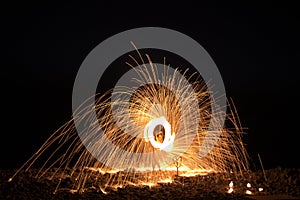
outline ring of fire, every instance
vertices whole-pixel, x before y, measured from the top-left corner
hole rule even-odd
[[[162,117],[153,119],[147,124],[144,130],[144,137],[146,142],[150,141],[150,142],[154,148],[155,148],[169,152],[170,151],[173,149],[173,145],[175,137],[175,133],[171,133],[171,127],[170,123],[166,120],[164,116]],[[158,136],[158,138],[156,137],[155,128],[159,126],[160,124],[164,129],[164,136]],[[159,137],[161,137],[163,138],[162,142]]]

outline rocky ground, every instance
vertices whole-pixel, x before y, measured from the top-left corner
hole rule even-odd
[[[34,177],[36,170],[23,171],[11,181],[7,182],[14,172],[14,170],[0,170],[0,199],[300,199],[300,169],[291,169],[293,168],[283,169],[279,167],[274,169],[265,170],[265,177],[262,171],[250,172],[244,172],[242,176],[238,174],[233,174],[227,175],[214,173],[205,176],[185,177],[175,177],[173,183],[161,183],[156,186],[127,186],[113,190],[108,190],[105,195],[98,186],[87,185],[84,192],[80,194],[72,190],[74,181],[72,177],[67,176],[63,180],[58,192],[53,194],[57,187],[58,179],[49,180],[47,177],[40,179]],[[231,180],[233,183],[233,192],[229,194],[228,191]],[[246,190],[251,191],[251,194],[246,194]],[[258,190],[262,187],[262,191]]]

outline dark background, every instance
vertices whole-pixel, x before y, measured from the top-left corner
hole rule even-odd
[[[105,39],[120,32],[133,28],[148,26],[155,26],[173,29],[181,32],[191,37],[200,43],[209,53],[217,65],[222,76],[226,88],[227,96],[232,97],[238,110],[243,126],[247,128],[244,139],[247,149],[256,168],[260,168],[257,155],[259,153],[266,168],[281,167],[300,167],[299,156],[299,105],[298,81],[299,55],[299,17],[296,5],[283,5],[267,3],[263,4],[238,4],[214,5],[194,4],[185,5],[174,3],[166,4],[142,1],[134,5],[121,5],[115,2],[111,5],[101,3],[95,4],[81,3],[59,4],[15,4],[2,7],[1,18],[1,102],[2,118],[0,168],[17,168],[29,158],[54,131],[71,117],[72,89],[76,74],[83,60],[92,49]]]

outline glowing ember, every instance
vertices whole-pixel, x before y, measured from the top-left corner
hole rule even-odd
[[[247,188],[251,188],[251,184],[249,183],[247,183]]]
[[[172,179],[166,179],[158,181],[158,183],[172,183]]]
[[[233,182],[232,180],[229,184],[229,187],[232,188],[233,188]]]
[[[103,194],[107,194],[107,192],[105,191],[106,190],[100,187],[100,189]]]
[[[231,193],[234,191],[233,188],[233,182],[232,180],[229,184],[229,188],[227,192],[228,193],[230,194]]]
[[[152,182],[143,182],[142,185],[147,186],[151,187],[150,188],[154,186],[156,186],[156,184]]]
[[[78,192],[77,191],[77,190],[72,189],[68,191],[73,194]]]
[[[262,192],[263,190],[263,188],[258,188],[259,192]]]
[[[116,169],[114,170],[105,170],[101,168],[89,167],[85,167],[85,169],[97,172],[100,172],[102,174],[108,173],[113,174],[118,172],[121,171]]]
[[[185,177],[192,177],[200,175],[201,176],[205,176],[212,172],[212,170],[203,170],[200,169],[196,170],[185,170],[185,172],[181,174],[180,175],[180,176]]]
[[[246,190],[245,194],[252,195],[252,192],[250,190]]]

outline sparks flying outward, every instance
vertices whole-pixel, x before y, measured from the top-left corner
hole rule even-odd
[[[218,100],[210,96],[209,85],[199,78],[199,74],[188,75],[188,70],[184,71],[166,64],[166,58],[163,65],[152,63],[149,55],[141,55],[138,50],[136,56],[130,56],[132,62],[126,64],[133,69],[136,75],[132,80],[136,87],[118,86],[102,95],[96,95],[90,98],[96,98],[96,104],[90,105],[83,103],[71,120],[58,129],[26,163],[20,168],[12,178],[22,169],[29,170],[38,160],[44,163],[40,170],[36,173],[37,177],[48,176],[51,170],[51,178],[67,174],[76,178],[73,190],[83,192],[89,183],[89,178],[94,176],[94,183],[104,192],[109,188],[121,187],[128,184],[135,185],[154,185],[160,182],[171,181],[176,171],[186,175],[207,172],[241,171],[248,168],[246,151],[241,140],[242,129],[232,102],[228,103],[228,113],[224,113],[221,109],[215,108],[220,116],[226,114],[226,127],[219,123],[218,118],[212,118],[212,104]],[[200,156],[204,141],[211,142],[212,149],[206,156]],[[74,121],[79,122],[84,131],[81,138],[77,134]],[[90,112],[96,112],[96,119]],[[55,192],[60,190],[59,184]],[[90,146],[88,151],[86,145]],[[52,167],[56,169],[53,173]],[[110,175],[104,176],[105,173]]]

